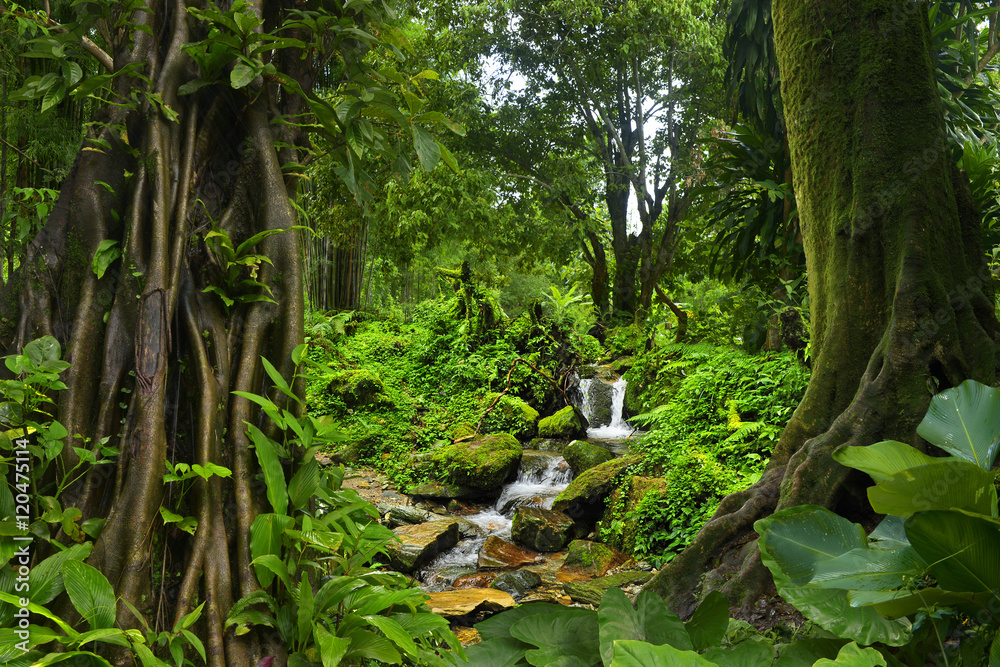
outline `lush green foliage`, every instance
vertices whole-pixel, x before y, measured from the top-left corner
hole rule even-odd
[[[602,538],[633,549],[639,555],[659,560],[684,547],[726,494],[746,488],[756,481],[767,462],[774,443],[800,399],[808,379],[808,371],[787,353],[752,356],[730,348],[701,345],[665,345],[633,360],[634,366],[624,375],[629,382],[626,405],[631,409],[644,411],[632,420],[648,429],[636,448],[644,457],[630,472],[665,479],[662,489],[651,490],[631,509],[626,504],[627,490],[622,490],[601,527]]]
[[[932,626],[935,640],[953,630],[960,617],[935,612],[948,606],[969,612],[974,632],[964,647],[984,654],[991,637],[990,664],[1000,659],[1000,639],[991,610],[1000,601],[996,565],[1000,552],[996,487],[991,469],[1000,447],[1000,391],[970,380],[935,396],[917,434],[951,455],[933,458],[902,442],[886,441],[866,447],[841,447],[833,455],[841,464],[867,472],[876,483],[867,492],[875,512],[888,515],[869,536],[862,527],[821,507],[804,506],[787,509],[756,523],[762,559],[772,572],[779,592],[807,617],[840,636],[868,644],[878,641],[893,645],[914,644],[909,615]]]
[[[454,429],[465,422],[485,433],[518,428],[518,407],[504,400],[483,419],[498,393],[506,391],[511,400],[516,397],[542,413],[555,407],[562,397],[552,384],[575,363],[594,359],[596,340],[560,328],[547,318],[535,321],[529,313],[504,325],[484,330],[468,326],[467,296],[464,289],[455,297],[424,302],[414,309],[414,322],[404,325],[388,321],[367,321],[349,326],[351,333],[310,347],[308,354],[314,364],[308,387],[308,406],[312,415],[329,416],[349,437],[341,448],[345,459],[363,461],[386,470],[400,484],[412,483],[411,472],[402,466],[409,454],[452,439]],[[336,379],[346,373],[358,373],[362,368],[381,388],[371,399],[358,404]]]
[[[603,597],[598,610],[565,607],[543,603],[532,603],[502,613],[476,625],[483,641],[467,650],[470,665],[483,665],[594,667],[649,667],[653,665],[704,667],[766,667],[773,664],[785,667],[808,667],[814,665],[842,665],[846,667],[868,667],[887,664],[885,657],[874,649],[863,649],[853,642],[819,637],[801,636],[786,642],[779,637],[762,637],[743,622],[730,620],[726,599],[717,592],[709,593],[686,624],[673,614],[661,599],[648,592],[641,592],[633,603],[618,588],[611,588]]]

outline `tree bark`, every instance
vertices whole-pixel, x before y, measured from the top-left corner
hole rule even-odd
[[[155,627],[170,627],[202,599],[207,603],[200,622],[211,667],[252,665],[279,650],[252,633],[238,637],[222,628],[232,601],[260,588],[250,563],[249,531],[264,494],[255,478],[257,469],[244,422],[258,424],[258,408],[232,391],[263,393],[270,387],[260,361],[266,356],[286,379],[293,380],[292,350],[304,338],[300,236],[293,232],[266,237],[253,251],[272,260],[257,267],[256,279],[270,287],[274,302],[243,300],[246,288],[226,283],[225,261],[213,253],[203,236],[214,226],[230,236],[234,248],[259,231],[289,229],[296,220],[280,165],[295,159],[285,148],[280,158],[274,144],[297,145],[297,129],[270,122],[279,113],[300,113],[299,101],[260,82],[235,91],[225,81],[179,97],[178,87],[192,78],[192,60],[180,49],[199,27],[182,0],[163,0],[135,13],[133,22],[151,26],[150,32],[137,32],[113,54],[116,69],[132,62],[148,63],[149,88],[179,115],[175,123],[153,105],[117,109],[100,136],[111,148],[88,142],[80,153],[45,226],[31,242],[21,268],[0,299],[4,312],[3,344],[11,353],[39,335],[55,335],[72,365],[63,377],[68,389],[58,393],[56,417],[73,437],[120,448],[116,467],[95,466],[83,482],[68,490],[63,504],[81,507],[83,518],[107,517],[89,560],[114,584],[117,597],[154,616]],[[158,510],[165,501],[164,461],[223,464],[234,472],[231,479],[212,478],[191,488],[183,509],[200,520],[194,536],[166,532]],[[90,267],[99,242],[117,240],[123,254],[99,280]],[[308,91],[313,81],[296,52],[278,51],[275,64]],[[277,1],[255,5],[270,31],[284,9]],[[135,628],[135,617],[120,603],[116,625]],[[236,302],[229,308],[205,287],[222,287]],[[151,579],[154,564],[167,575],[156,590]],[[64,447],[65,470],[76,463],[71,446]],[[119,137],[112,125],[127,126],[127,137]],[[144,85],[121,76],[122,86]],[[117,664],[128,664],[128,656],[117,655]],[[301,393],[301,379],[292,384]]]
[[[775,36],[797,198],[809,276],[813,371],[805,396],[784,431],[760,481],[751,489],[727,497],[688,547],[648,584],[678,611],[689,614],[702,587],[722,590],[733,603],[747,607],[774,588],[757,550],[752,522],[782,508],[810,503],[829,507],[854,518],[870,513],[861,481],[831,459],[831,451],[842,445],[868,445],[886,438],[921,444],[915,432],[933,393],[969,378],[994,383],[998,328],[993,307],[993,295],[979,236],[979,221],[965,177],[953,165],[944,138],[943,118],[932,67],[925,5],[904,0],[816,1],[775,0]]]

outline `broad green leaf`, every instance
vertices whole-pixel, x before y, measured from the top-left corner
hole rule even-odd
[[[982,384],[973,380],[967,380],[958,386],[939,393],[932,398],[927,412],[917,429],[918,435],[951,454],[971,462],[985,470],[990,470],[1000,447],[1000,390]]]
[[[104,274],[111,264],[122,255],[121,249],[118,245],[118,241],[110,239],[105,239],[99,244],[92,261],[92,269],[98,279],[102,278]]]
[[[112,667],[111,663],[94,653],[87,651],[73,651],[66,653],[51,653],[46,655],[33,663],[32,667],[44,667],[47,665],[73,660],[75,664],[79,664],[80,657],[84,656],[88,657],[91,666],[97,665],[102,666]]]
[[[798,640],[780,649],[779,657],[773,662],[773,667],[811,667],[815,661],[824,658],[835,658],[841,648],[846,644],[848,640],[840,639],[810,638]]]
[[[432,171],[436,166],[441,156],[440,147],[435,137],[423,128],[417,125],[412,125],[411,127],[416,151],[422,167],[426,171]]]
[[[368,615],[363,617],[368,623],[378,629],[404,653],[409,656],[414,657],[417,655],[417,647],[412,638],[395,620],[384,616],[374,615]]]
[[[276,514],[287,514],[288,497],[284,474],[282,467],[273,443],[256,426],[247,423],[248,432],[254,444],[257,457],[264,474],[268,499]]]
[[[139,643],[135,643],[133,646],[133,650],[138,654],[143,667],[169,667],[169,665],[155,656],[150,649],[143,644]]]
[[[293,509],[300,509],[306,506],[310,499],[315,494],[320,482],[320,470],[319,465],[315,458],[312,459],[300,467],[293,476],[288,485],[288,493]]]
[[[991,473],[963,460],[949,460],[907,469],[868,489],[869,501],[876,512],[906,518],[919,511],[958,508],[993,516],[997,514],[997,495]]]
[[[82,633],[75,641],[76,645],[81,646],[87,643],[96,641],[105,642],[121,646],[128,647],[130,644],[124,631],[117,628],[102,628]]]
[[[945,459],[931,457],[904,443],[893,441],[883,441],[867,446],[843,446],[834,451],[833,458],[843,465],[860,470],[870,475],[875,482],[881,482],[906,469],[938,462]]]
[[[230,77],[230,81],[232,89],[240,89],[245,87],[256,78],[258,73],[256,68],[244,61],[240,61],[233,66]]]
[[[693,644],[684,624],[667,606],[663,599],[649,591],[644,591],[636,598],[636,608],[625,594],[616,587],[611,587],[602,598],[598,613],[599,626],[600,656],[604,663],[610,663],[614,654],[614,644],[616,640],[632,640],[645,641],[655,645],[669,644],[681,650],[693,650]],[[518,638],[528,641],[523,636]]]
[[[813,578],[816,563],[834,558],[857,548],[864,548],[867,544],[867,536],[863,528],[824,508],[813,506],[802,506],[780,512],[761,522],[766,533],[767,550],[792,584],[806,584]],[[761,530],[757,530],[758,534],[765,535]]]
[[[569,608],[556,604],[538,602],[525,604],[490,617],[474,626],[484,641],[496,638],[507,638],[511,637],[510,629],[514,624],[522,619],[536,614],[571,613],[582,615],[590,615],[592,611],[575,608]]]
[[[557,613],[545,615],[533,615],[520,620],[512,626],[510,632],[513,637],[537,647],[526,651],[526,659],[533,665],[550,665],[561,659],[570,659],[565,664],[578,664],[588,667],[601,661],[598,614],[588,610],[589,614],[575,614]]]
[[[915,514],[906,521],[906,532],[914,549],[928,562],[941,588],[952,591],[991,592],[996,596],[1000,590],[1000,526],[984,517],[979,517],[956,511],[928,511]]]
[[[313,624],[314,600],[313,589],[308,577],[303,577],[299,583],[298,600],[297,627],[298,632],[297,636],[299,642],[310,642],[310,635]]]
[[[339,665],[350,644],[350,639],[338,637],[334,635],[322,625],[317,623],[314,627],[314,634],[320,649],[320,654],[323,667],[335,667]]]
[[[250,535],[251,558],[269,554],[281,557],[282,532],[293,524],[293,517],[271,513],[257,515],[252,525]],[[271,570],[262,566],[255,566],[255,572],[262,587],[267,588],[273,580],[274,575]]]
[[[905,590],[893,591],[848,591],[848,601],[853,607],[871,606],[883,617],[893,619],[911,615],[921,610],[963,604],[977,604],[984,607],[988,602],[988,595],[963,592],[952,592],[933,587],[910,591]]]
[[[716,646],[705,651],[702,655],[708,661],[723,667],[769,667],[774,659],[775,649],[771,642],[765,639],[744,641],[731,648],[723,648]]]
[[[849,590],[889,590],[903,588],[921,578],[927,572],[927,565],[911,546],[896,550],[874,549],[864,548],[854,549],[836,558],[816,563],[815,574],[809,583],[826,588],[835,588]]]
[[[94,567],[77,560],[68,560],[63,565],[62,572],[65,589],[77,611],[85,618],[93,629],[114,627],[116,611],[116,601],[113,588],[104,575]]]
[[[677,649],[667,644],[658,647],[645,642],[631,640],[614,641],[613,650],[613,659],[609,662],[609,667],[650,667],[655,666],[686,667],[717,667],[715,663],[711,662],[693,651]]]
[[[871,541],[869,546],[873,548],[888,549],[897,549],[909,546],[909,542],[906,536],[904,522],[906,520],[901,517],[891,515],[887,515],[872,532],[868,537]]]
[[[287,565],[278,556],[271,554],[266,554],[253,559],[250,564],[260,566],[266,568],[276,575],[282,582],[289,591],[293,589]]]
[[[895,647],[907,643],[910,637],[910,622],[904,619],[889,621],[870,608],[852,608],[847,599],[847,591],[839,589],[825,589],[804,583],[813,577],[816,562],[832,558],[864,545],[867,539],[862,528],[823,508],[814,506],[801,506],[782,510],[754,524],[755,531],[761,536],[758,542],[762,562],[771,572],[779,594],[809,619],[838,636],[867,644],[880,641]],[[772,548],[781,552],[781,562],[773,555]],[[788,565],[792,574],[785,571],[782,562]]]
[[[64,590],[62,575],[63,565],[69,560],[83,561],[88,557],[93,547],[92,543],[88,543],[77,545],[63,551],[53,554],[31,569],[29,576],[29,588],[31,592],[31,599],[34,603],[42,605],[48,604]]]
[[[717,591],[711,591],[699,605],[690,619],[685,623],[685,627],[691,639],[695,651],[702,651],[719,645],[726,633],[729,623],[729,605],[724,595]]]
[[[532,645],[510,637],[485,640],[466,649],[466,654],[470,667],[513,667],[519,664],[524,664],[522,661],[527,650],[531,649]]]
[[[61,356],[61,347],[58,341],[54,337],[46,335],[27,343],[24,348],[23,353],[29,360],[37,366],[41,366],[45,362],[59,360]]]
[[[845,667],[874,667],[878,666],[885,667],[887,663],[885,659],[878,651],[873,648],[862,648],[853,642],[844,646],[839,652],[836,660],[825,659],[821,659],[814,663],[814,667],[832,667],[836,666]]]
[[[351,642],[343,659],[356,663],[365,658],[395,665],[401,664],[402,658],[397,649],[385,638],[367,630],[357,628],[344,635]]]

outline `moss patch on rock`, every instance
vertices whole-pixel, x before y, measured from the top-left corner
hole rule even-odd
[[[381,378],[374,372],[365,369],[340,370],[331,375],[327,387],[327,391],[341,400],[346,407],[352,409],[365,406],[373,406],[388,403],[389,399],[385,394],[385,386]]]
[[[523,441],[529,440],[536,435],[538,426],[539,412],[518,396],[504,395],[498,401],[491,411],[486,416],[483,423],[483,431],[487,433],[506,432]],[[487,404],[492,405],[497,398],[497,393],[491,393],[488,397]]]
[[[567,445],[561,453],[569,464],[575,475],[579,476],[585,471],[614,458],[614,454],[603,447],[579,440],[575,440]]]
[[[565,592],[575,601],[598,606],[605,592],[613,587],[621,587],[631,584],[643,584],[653,577],[653,573],[646,571],[628,571],[591,580],[592,581],[571,582],[564,585]]]
[[[567,406],[554,414],[538,422],[538,435],[542,438],[559,438],[570,439],[582,437],[585,433],[580,417],[572,406]]]
[[[475,438],[469,441],[458,442],[435,449],[432,455],[436,477],[456,485],[484,490],[492,490],[499,489],[506,479],[516,470],[522,454],[522,447],[515,437],[506,433],[500,433]]]
[[[553,509],[564,512],[580,521],[595,522],[604,511],[605,499],[610,495],[617,483],[619,476],[633,460],[630,456],[611,460],[591,468],[575,479],[570,484],[554,501]]]

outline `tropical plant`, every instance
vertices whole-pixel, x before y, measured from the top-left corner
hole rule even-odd
[[[911,614],[951,606],[970,613],[993,639],[989,651],[991,665],[1000,664],[1000,640],[991,610],[1000,602],[1000,576],[995,565],[1000,559],[1000,524],[992,466],[1000,448],[1000,391],[968,379],[961,385],[935,395],[916,433],[950,455],[935,458],[901,442],[883,441],[867,447],[843,446],[832,454],[836,461],[869,474],[876,483],[867,492],[874,512],[887,515],[869,536],[861,526],[820,507],[802,506],[786,509],[756,523],[762,560],[772,573],[779,593],[807,617],[836,635],[865,644],[880,642],[895,646],[906,644],[911,639]]]
[[[250,531],[251,561],[262,589],[245,596],[234,605],[226,621],[226,627],[235,626],[237,635],[248,633],[253,625],[274,628],[289,653],[288,664],[295,666],[354,664],[367,659],[386,664],[454,665],[453,657],[440,651],[444,644],[461,656],[461,646],[443,618],[430,612],[426,605],[426,595],[400,573],[376,571],[371,561],[384,553],[396,536],[378,523],[379,512],[354,491],[342,488],[344,469],[323,470],[314,458],[317,451],[331,440],[332,429],[311,416],[297,417],[261,395],[237,392],[260,406],[281,433],[281,442],[271,438],[253,423],[245,425],[264,475],[267,499],[273,511],[257,515]],[[299,401],[272,365],[263,359],[264,366],[279,392]],[[295,473],[286,481],[284,463],[296,459]],[[304,349],[297,349],[295,362],[301,361]]]

